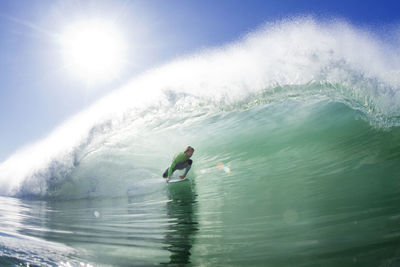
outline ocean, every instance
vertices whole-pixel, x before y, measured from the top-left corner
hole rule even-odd
[[[366,29],[341,21],[320,21],[310,18],[296,18],[267,24],[233,43],[180,58],[146,72],[65,122],[43,139],[22,148],[0,164],[0,266],[9,266],[316,266],[400,266],[400,53],[398,46]],[[175,154],[184,150],[188,145],[194,146],[193,163],[187,181],[168,185],[161,176]]]

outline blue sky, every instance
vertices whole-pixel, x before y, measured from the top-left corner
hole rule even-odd
[[[200,51],[207,48],[219,46],[236,40],[266,23],[298,15],[311,15],[322,19],[337,17],[344,19],[355,25],[372,29],[378,33],[387,27],[392,27],[400,22],[399,5],[394,1],[365,1],[279,0],[250,1],[222,0],[146,0],[140,1],[118,0],[101,1],[79,0],[70,1],[42,0],[1,0],[0,5],[0,113],[0,163],[16,150],[45,136],[61,123],[108,93],[117,89],[125,83],[146,70],[179,57]],[[67,71],[56,39],[69,24],[87,18],[97,18],[115,22],[120,28],[127,45],[124,68],[112,79],[101,82],[91,83],[76,77]]]

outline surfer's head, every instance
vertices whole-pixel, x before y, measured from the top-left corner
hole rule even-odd
[[[188,146],[184,152],[186,156],[190,158],[194,152],[194,148],[190,146]]]

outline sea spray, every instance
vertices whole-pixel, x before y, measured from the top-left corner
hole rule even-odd
[[[63,187],[84,188],[81,192],[71,197],[85,198],[99,195],[99,186],[107,189],[105,180],[118,176],[123,180],[125,176],[136,176],[138,180],[156,176],[160,167],[148,162],[168,163],[171,151],[181,144],[170,131],[168,137],[160,135],[145,142],[142,136],[151,135],[154,126],[161,132],[212,116],[221,112],[240,110],[267,104],[284,102],[289,100],[306,101],[325,98],[348,105],[352,109],[360,111],[363,118],[376,127],[388,128],[399,125],[400,108],[398,72],[400,68],[399,52],[391,44],[386,44],[371,33],[341,21],[317,21],[311,18],[295,18],[267,25],[235,42],[222,47],[207,50],[198,54],[180,59],[147,72],[69,120],[40,141],[18,151],[0,165],[0,194],[6,196],[35,197],[59,197]],[[121,165],[116,174],[112,168],[99,169],[95,161],[105,163],[106,157],[116,156],[107,163]],[[117,195],[126,193],[118,190]],[[169,139],[169,146],[163,143]],[[105,194],[104,190],[100,190],[100,195]]]

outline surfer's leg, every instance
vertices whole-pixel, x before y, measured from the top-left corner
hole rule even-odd
[[[185,172],[183,176],[186,176],[190,169],[193,161],[190,159],[186,162],[186,168]]]
[[[180,162],[182,163],[177,163],[174,168],[173,171],[178,170],[182,170],[186,168],[187,164],[187,162]]]
[[[175,171],[176,170],[181,170],[185,169],[184,177],[187,174],[191,167],[192,161],[190,158],[188,161],[181,163],[177,163],[173,169],[172,172],[173,174]],[[166,178],[168,177],[168,174],[169,168],[164,172],[163,177]]]
[[[168,173],[169,169],[168,167],[165,172],[163,174],[163,178],[167,178],[168,177]]]

